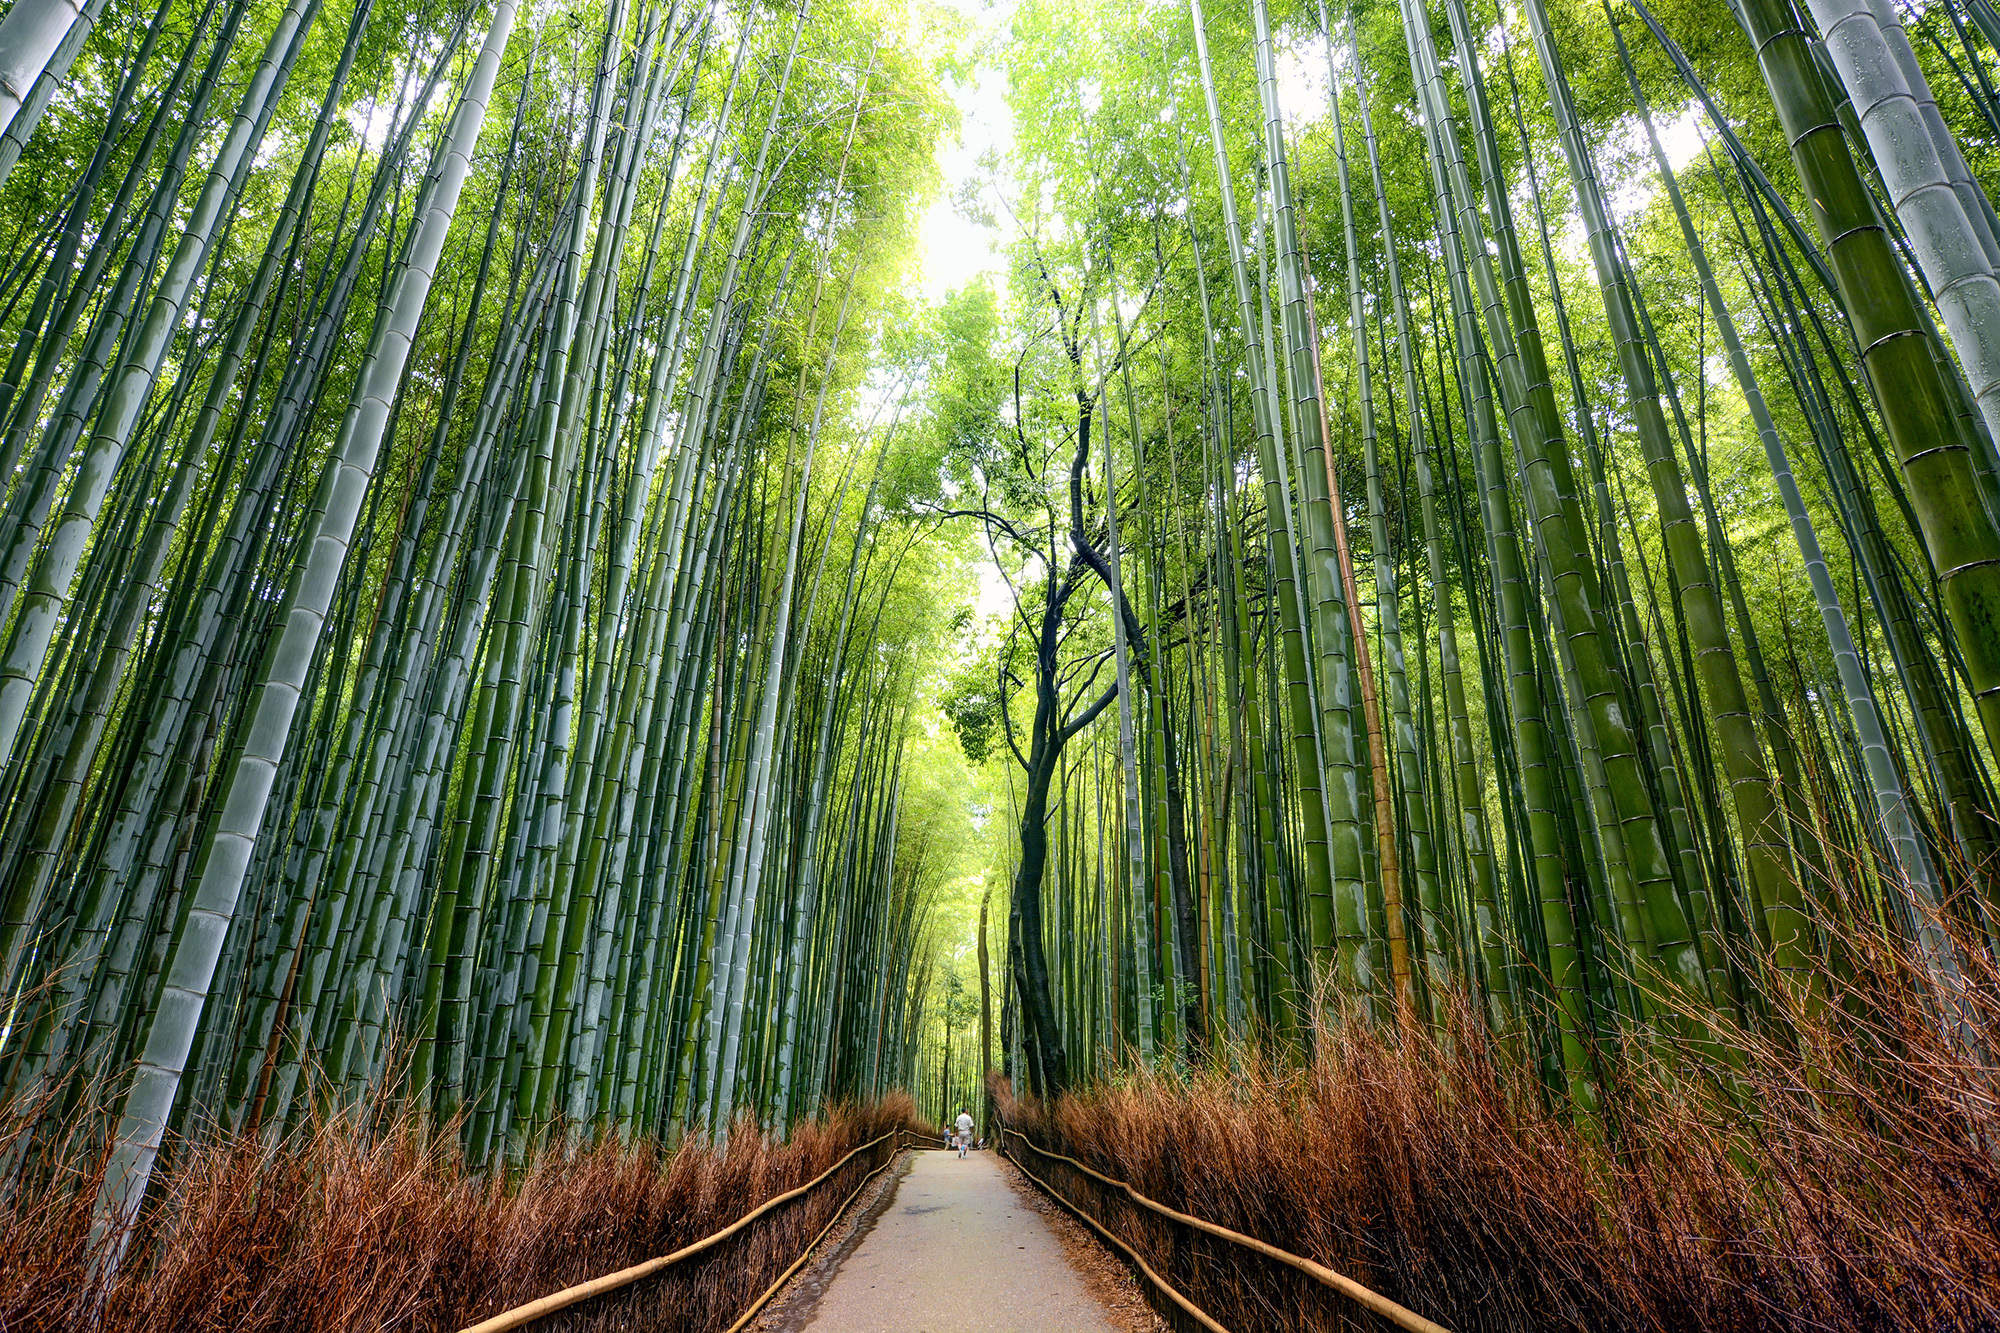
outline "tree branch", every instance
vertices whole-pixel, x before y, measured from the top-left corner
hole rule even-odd
[[[1095,720],[1117,696],[1118,690],[1115,682],[1086,710],[1061,729],[1061,738],[1065,743]]]

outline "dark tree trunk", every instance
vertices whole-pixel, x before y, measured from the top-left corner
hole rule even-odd
[[[1076,582],[1077,566],[1073,563],[1059,578],[1052,569],[1037,635],[1034,678],[1035,706],[1027,764],[1026,785],[1019,827],[1020,855],[1014,882],[1014,905],[1019,918],[1018,935],[1023,980],[1022,993],[1034,1094],[1044,1097],[1059,1095],[1067,1085],[1067,1065],[1062,1036],[1053,1007],[1044,938],[1042,894],[1048,856],[1047,820],[1049,792],[1068,734],[1059,717],[1058,650],[1064,610]]]

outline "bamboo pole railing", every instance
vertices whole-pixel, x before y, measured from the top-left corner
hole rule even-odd
[[[856,1147],[812,1181],[770,1199],[722,1229],[675,1251],[561,1290],[510,1309],[462,1329],[459,1333],[508,1333],[581,1302],[627,1286],[710,1249],[742,1231],[780,1206],[803,1197],[827,1181],[857,1156],[894,1137],[928,1138],[898,1127]],[[792,1266],[764,1291],[728,1332],[738,1333],[801,1266],[866,1185],[890,1164],[886,1161],[867,1174],[836,1212],[832,1221],[808,1245]]]
[[[1250,1250],[1292,1268],[1412,1333],[1447,1333],[1451,1331],[1326,1266],[1244,1234],[1169,1207],[1138,1192],[1129,1184],[1112,1178],[1067,1155],[1049,1152],[1003,1122],[1001,1128],[1003,1142],[1010,1135],[1042,1158],[1062,1162],[1111,1189],[1120,1191],[1141,1207],[1186,1226]],[[1114,1237],[1104,1226],[1017,1162],[1026,1175],[1135,1261],[1153,1284],[1212,1333],[1228,1332],[1157,1275],[1131,1247]]]
[[[1095,1231],[1101,1238],[1124,1254],[1159,1291],[1210,1333],[1231,1333],[1228,1329],[1215,1320],[1169,1283],[1132,1247],[1112,1233],[1096,1219],[1017,1160],[1014,1164],[1034,1183]],[[1002,1142],[1009,1132],[1036,1152],[1042,1152],[1016,1131],[1011,1130],[1002,1124]]]

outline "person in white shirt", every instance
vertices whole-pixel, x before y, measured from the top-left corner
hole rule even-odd
[[[956,1138],[960,1157],[965,1158],[967,1148],[971,1141],[974,1125],[974,1121],[967,1111],[962,1107],[955,1121],[957,1132]]]

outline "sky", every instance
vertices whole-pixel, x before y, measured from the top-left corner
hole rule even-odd
[[[917,289],[931,302],[985,274],[997,278],[1005,269],[999,250],[1000,232],[964,217],[955,202],[968,182],[982,181],[979,159],[990,153],[1003,159],[1012,147],[1014,124],[1006,98],[1006,74],[992,56],[1012,17],[1015,0],[948,0],[976,29],[969,40],[982,51],[970,81],[954,85],[950,91],[962,117],[959,140],[939,154],[944,187],[920,227],[921,271]]]

